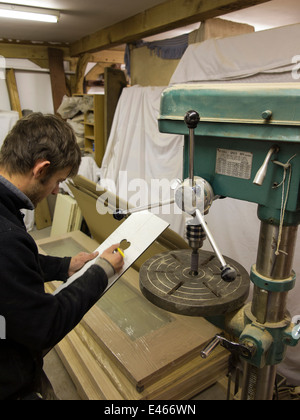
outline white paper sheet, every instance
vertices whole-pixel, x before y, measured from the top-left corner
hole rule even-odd
[[[124,251],[125,256],[124,260],[125,264],[121,272],[109,279],[109,283],[107,288],[104,293],[106,293],[111,287],[131,266],[150,246],[169,226],[169,224],[156,216],[148,212],[132,214],[117,230],[113,232],[111,236],[96,249],[100,255],[107,249],[116,244],[121,243],[124,239],[131,244],[129,248]],[[81,270],[70,278],[67,283],[58,288],[52,295],[56,295],[66,288],[87,271],[95,262],[95,260],[85,265]]]

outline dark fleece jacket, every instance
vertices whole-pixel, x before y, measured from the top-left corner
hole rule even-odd
[[[26,231],[20,209],[30,208],[30,202],[25,195],[15,190],[2,178],[0,182],[0,316],[4,317],[6,322],[6,339],[0,339],[0,400],[20,398],[28,393],[34,392],[42,371],[42,357],[44,349],[50,349],[63,339],[80,321],[85,314],[99,299],[107,286],[108,280],[106,272],[99,266],[93,265],[85,274],[55,296],[45,293],[44,288],[44,283],[52,280],[67,280],[70,258],[58,258],[41,256],[33,239]]]

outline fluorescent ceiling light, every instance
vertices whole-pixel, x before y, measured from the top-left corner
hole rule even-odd
[[[19,19],[24,20],[44,22],[51,23],[57,23],[61,14],[57,11],[46,9],[13,5],[0,3],[0,18]]]

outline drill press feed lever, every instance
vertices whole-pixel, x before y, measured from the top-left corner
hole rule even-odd
[[[189,130],[189,142],[190,146],[189,151],[189,190],[187,196],[182,202],[182,209],[193,216],[198,222],[199,228],[203,229],[221,265],[221,278],[226,282],[232,282],[236,279],[237,275],[236,271],[226,263],[208,227],[202,214],[206,214],[211,206],[214,196],[213,189],[206,180],[200,178],[203,185],[202,189],[205,199],[199,201],[204,203],[204,209],[200,208],[197,202],[197,194],[198,196],[197,185],[195,182],[194,168],[195,156],[195,131],[201,119],[197,111],[192,110],[187,112],[184,118],[184,121]],[[192,260],[192,271],[197,272],[195,258],[197,254],[196,250],[194,249]],[[187,198],[193,199],[189,209],[186,202],[188,202]],[[180,207],[181,203],[177,198],[176,203]]]
[[[244,344],[233,342],[227,339],[222,335],[216,335],[212,341],[200,352],[201,357],[204,359],[208,358],[216,347],[220,345],[225,348],[232,353],[236,354],[245,358],[250,359],[255,352],[255,347],[250,344]]]
[[[194,218],[188,221],[187,228],[187,238],[193,251],[191,262],[191,272],[198,274],[198,251],[203,245],[203,240],[207,237],[220,263],[221,273],[221,278],[226,282],[232,282],[236,279],[237,274],[234,268],[227,264],[214,239],[212,234],[207,225],[203,214],[208,213],[215,197],[212,188],[208,182],[201,178],[195,176],[192,187],[189,178],[178,186],[175,192],[175,198],[167,201],[137,208],[126,210],[117,209],[114,213],[114,218],[119,221],[125,218],[131,214],[174,203],[175,202],[180,209]],[[195,237],[201,239],[196,242]]]

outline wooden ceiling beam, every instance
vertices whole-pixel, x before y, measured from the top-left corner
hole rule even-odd
[[[63,51],[64,55],[64,59],[66,60],[70,59],[70,51],[69,47],[63,46],[65,47],[55,46],[48,44],[37,44],[27,43],[5,42],[0,42],[0,54],[6,58],[16,58],[34,60],[48,60],[48,49],[50,45],[55,48]]]
[[[109,27],[103,29],[76,42],[71,45],[71,56],[77,56],[89,52],[99,51],[114,46],[136,41],[145,37],[150,36],[194,23],[203,21],[215,17],[270,1],[271,0],[169,0],[123,21]]]
[[[108,50],[104,50],[102,51],[96,52],[91,54],[90,58],[90,62],[101,63],[121,64],[124,63],[124,55],[125,51]]]

